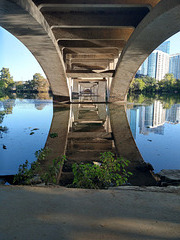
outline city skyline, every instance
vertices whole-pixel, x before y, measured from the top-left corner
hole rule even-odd
[[[2,69],[2,67],[9,68],[10,72],[14,79],[14,81],[25,81],[30,80],[32,79],[34,74],[36,73],[40,73],[41,74],[45,77],[45,75],[42,69],[37,61],[27,48],[17,39],[12,35],[4,29],[0,27],[0,69]],[[173,54],[180,53],[180,32],[177,33],[170,38],[165,41],[171,41],[170,54]]]
[[[168,72],[169,73],[173,74],[175,79],[180,79],[180,53],[172,54],[170,54],[170,42],[171,41],[167,40],[157,47],[148,57],[143,63],[140,67],[137,73],[139,75],[144,76],[148,76],[152,78],[154,78],[158,81],[163,80],[165,76]]]

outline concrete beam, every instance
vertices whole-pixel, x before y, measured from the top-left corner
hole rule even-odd
[[[85,79],[81,78],[83,79],[77,78],[79,79],[73,79],[73,81],[78,82],[93,82],[106,81],[106,79],[104,78],[100,78],[102,79],[98,78],[87,78]]]
[[[71,64],[71,68],[69,69],[77,70],[81,69],[90,70],[106,70],[109,66],[108,62],[106,61],[104,62],[80,62],[76,63],[76,62]]]
[[[114,73],[114,71],[112,70],[101,72],[96,73],[98,72],[86,71],[85,69],[84,71],[80,70],[82,71],[67,71],[67,76],[73,78],[98,78],[103,77],[101,78],[108,77],[112,77],[112,76]]]
[[[55,12],[57,11],[43,13],[44,16],[46,20],[51,28],[60,27],[95,27],[93,28],[102,27],[117,27],[128,26],[137,27],[137,26],[142,19],[146,16],[149,11],[149,9],[145,8],[123,8],[115,11],[111,11],[103,12],[99,11],[95,12],[72,12],[72,13],[61,11],[63,12]]]
[[[90,64],[94,64],[92,63],[97,64],[95,63],[100,64],[102,63],[103,64],[108,64],[109,62],[113,62],[114,59],[111,59],[111,60],[107,58],[98,59],[96,58],[92,59],[86,58],[87,59],[81,58],[79,59],[71,59],[71,63],[73,64],[74,63],[79,63]]]
[[[112,54],[90,54],[86,53],[88,54],[66,54],[66,59],[69,60],[76,61],[76,60],[81,61],[88,60],[86,61],[91,60],[105,60],[110,59],[108,60],[112,60],[116,57]]]
[[[180,18],[180,4],[179,0],[173,0],[169,1],[167,0],[162,1],[154,8],[152,10],[139,25],[132,35],[129,41],[123,51],[119,60],[115,74],[112,82],[111,89],[111,101],[118,101],[116,100],[124,101],[129,88],[129,86],[139,67],[152,51],[160,45],[164,41],[179,31],[180,31],[180,24],[179,26]]]
[[[109,0],[107,4],[107,0],[90,0],[86,1],[82,0],[78,0],[77,2],[76,0],[76,5],[83,5],[83,6],[88,4],[94,7],[95,5],[99,5],[100,4],[104,6],[109,5],[127,5],[131,4],[136,5],[148,5],[153,7],[161,0]],[[62,1],[56,0],[33,0],[33,1],[39,8],[48,7],[54,5],[54,4],[59,5],[66,5],[66,6],[74,4],[74,0],[60,0]]]
[[[63,52],[64,57],[67,54],[88,54],[86,53],[91,54],[111,54],[115,56],[116,57],[118,57],[120,53],[119,49],[115,48],[65,48],[64,47]]]
[[[80,28],[54,28],[53,31],[54,35],[57,40],[86,40],[90,39],[99,40],[122,40],[127,41],[134,30],[135,29],[131,27],[129,28],[122,27],[124,28],[106,29],[100,29]]]
[[[113,47],[119,49],[120,52],[124,47],[126,43],[125,41],[119,40],[93,40],[89,41],[83,40],[74,40],[76,41],[70,40],[60,40],[62,41],[58,41],[60,48],[93,48],[101,48],[108,47],[112,48]]]

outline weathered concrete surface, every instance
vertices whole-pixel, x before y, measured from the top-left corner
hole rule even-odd
[[[45,187],[27,187],[5,186],[0,188],[0,240],[22,240],[26,239],[29,240],[40,239],[47,240],[51,239],[56,240],[93,240],[117,240],[121,239],[126,240],[178,240],[180,235],[180,205],[178,193],[172,193],[148,192],[128,190],[88,190]]]

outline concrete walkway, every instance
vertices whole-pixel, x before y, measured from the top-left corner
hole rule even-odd
[[[178,192],[155,192],[151,190],[145,191],[121,189],[115,190],[94,190],[68,189],[60,187],[38,187],[0,186],[0,240],[66,240],[131,240],[180,240],[180,196]]]

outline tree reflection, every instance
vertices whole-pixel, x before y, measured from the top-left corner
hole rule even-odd
[[[5,115],[9,114],[13,114],[12,113],[15,101],[14,99],[5,99],[7,98],[6,96],[2,102],[2,98],[1,97],[0,106],[0,135],[1,139],[3,137],[3,133],[7,133],[8,129],[6,126],[3,126],[1,125],[3,122]]]

